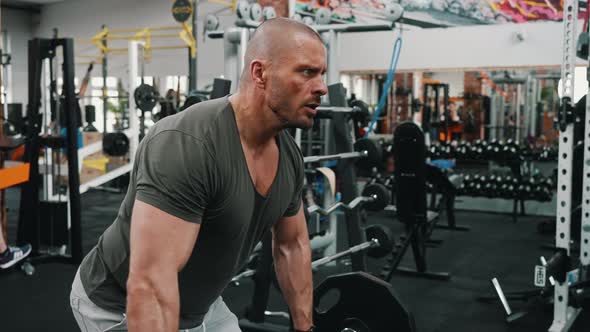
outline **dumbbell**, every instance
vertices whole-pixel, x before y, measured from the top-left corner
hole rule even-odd
[[[480,196],[482,192],[482,183],[481,178],[482,178],[479,174],[475,174],[473,177],[472,181],[471,190],[471,195],[474,196]]]
[[[463,160],[467,160],[471,159],[471,144],[468,142],[464,141],[460,141],[457,145],[456,150],[456,158],[459,159]]]
[[[504,178],[504,183],[502,186],[502,192],[504,193],[504,197],[503,198],[509,199],[517,197],[518,180],[510,175],[509,175]]]
[[[484,154],[485,156],[484,158],[487,160],[500,160],[501,158],[500,154],[502,147],[502,142],[494,139],[487,145],[486,150]]]
[[[496,177],[495,175],[492,175],[488,176],[484,184],[484,196],[490,198],[496,197],[497,195],[497,184]]]
[[[503,150],[504,158],[506,160],[515,160],[519,159],[520,156],[523,156],[523,150],[515,140],[509,139],[506,143]]]
[[[523,181],[518,184],[517,189],[517,198],[524,200],[527,200],[532,198],[532,188],[528,181]]]
[[[472,143],[468,142],[467,141],[465,146],[466,152],[466,159],[470,160],[474,160],[478,158],[476,148]]]
[[[548,177],[542,177],[534,179],[533,187],[534,199],[540,201],[550,201],[552,197],[553,191],[555,188],[552,179]]]
[[[441,159],[440,156],[439,146],[434,144],[429,147],[429,157],[433,160]]]
[[[443,142],[440,146],[440,158],[443,159],[449,159],[454,157],[454,150],[452,146],[447,142]]]
[[[481,141],[480,147],[480,151],[481,151],[478,156],[478,159],[484,159],[484,160],[488,159],[488,151],[489,143],[486,141]]]
[[[464,176],[462,185],[461,186],[461,190],[463,195],[469,196],[472,195],[473,189],[473,176],[468,174]]]
[[[496,186],[496,197],[501,198],[505,196],[505,191],[506,189],[504,185],[505,183],[505,178],[501,176],[496,176],[495,180]]]

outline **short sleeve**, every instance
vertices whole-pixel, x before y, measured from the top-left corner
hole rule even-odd
[[[215,189],[214,180],[215,162],[202,141],[179,131],[168,130],[159,133],[149,139],[145,144],[141,144],[137,154],[138,162],[136,174],[136,199],[153,206],[171,215],[190,222],[200,222],[209,202],[214,195]]]
[[[302,200],[302,192],[304,184],[304,169],[303,156],[300,150],[296,147],[297,153],[298,151],[297,157],[294,161],[295,170],[296,178],[295,190],[292,196],[291,201],[287,209],[283,215],[283,217],[290,217],[296,215],[299,210],[301,206]]]

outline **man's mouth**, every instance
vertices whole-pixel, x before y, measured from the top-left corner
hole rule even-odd
[[[308,110],[308,111],[314,115],[317,113],[316,108],[320,105],[315,103],[309,103],[311,104],[306,104],[305,106]]]

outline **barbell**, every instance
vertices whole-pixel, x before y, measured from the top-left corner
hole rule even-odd
[[[378,183],[371,183],[364,188],[361,196],[355,198],[348,204],[341,202],[336,203],[326,209],[314,204],[307,207],[307,211],[309,214],[316,213],[323,215],[329,215],[341,207],[347,210],[353,210],[362,203],[364,208],[370,211],[382,211],[391,201],[391,197],[389,189],[385,185]]]
[[[389,254],[393,250],[394,244],[394,238],[390,229],[382,225],[370,225],[365,230],[365,234],[368,241],[362,243],[354,246],[344,251],[313,261],[311,264],[312,270],[340,258],[360,251],[367,251],[367,255],[374,258],[382,258]],[[254,269],[248,269],[232,278],[231,282],[237,284],[242,279],[253,276],[257,271]]]
[[[356,151],[336,154],[304,157],[304,163],[310,163],[328,161],[348,159],[357,159],[357,167],[364,169],[368,169],[380,165],[382,162],[382,158],[383,154],[382,149],[379,143],[367,138],[361,138],[354,143],[354,150]]]

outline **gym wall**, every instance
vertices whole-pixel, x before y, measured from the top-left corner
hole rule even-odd
[[[58,28],[60,36],[88,39],[97,34],[104,23],[110,29],[137,28],[180,25],[172,18],[171,10],[172,2],[159,0],[103,0],[99,1],[91,0],[79,0],[62,2],[44,6],[40,16],[40,24],[35,32],[36,36],[43,37],[51,37],[51,28]],[[208,39],[204,42],[202,37],[203,21],[207,14],[223,9],[223,6],[208,2],[200,2],[198,10],[199,21],[198,26],[198,88],[202,88],[224,72],[223,41]],[[176,50],[153,50],[151,62],[145,65],[145,76],[188,75],[188,51],[184,49]],[[127,74],[128,60],[126,55],[110,55],[108,59],[108,76],[117,76],[123,78],[126,82]],[[97,46],[75,43],[75,54],[98,54]],[[218,15],[222,26],[232,26],[236,16],[228,9]],[[151,41],[155,45],[182,45],[185,43],[179,38],[168,38]],[[76,77],[82,77],[87,66],[76,66]],[[126,41],[115,41],[112,47],[126,47]],[[93,76],[100,76],[102,68],[98,66],[93,71]],[[76,59],[77,62],[87,62],[89,59]],[[174,33],[169,31],[153,33]]]
[[[540,22],[536,23],[504,24],[459,27],[455,28],[411,30],[403,32],[403,46],[397,70],[435,71],[442,70],[505,67],[528,67],[559,66],[562,60],[561,47],[563,38],[562,23],[557,22]],[[399,34],[398,30],[393,32],[353,33],[342,35],[340,49],[340,69],[347,71],[386,71],[389,65],[394,43]],[[525,38],[519,41],[517,33]],[[578,29],[582,30],[581,23]]]

